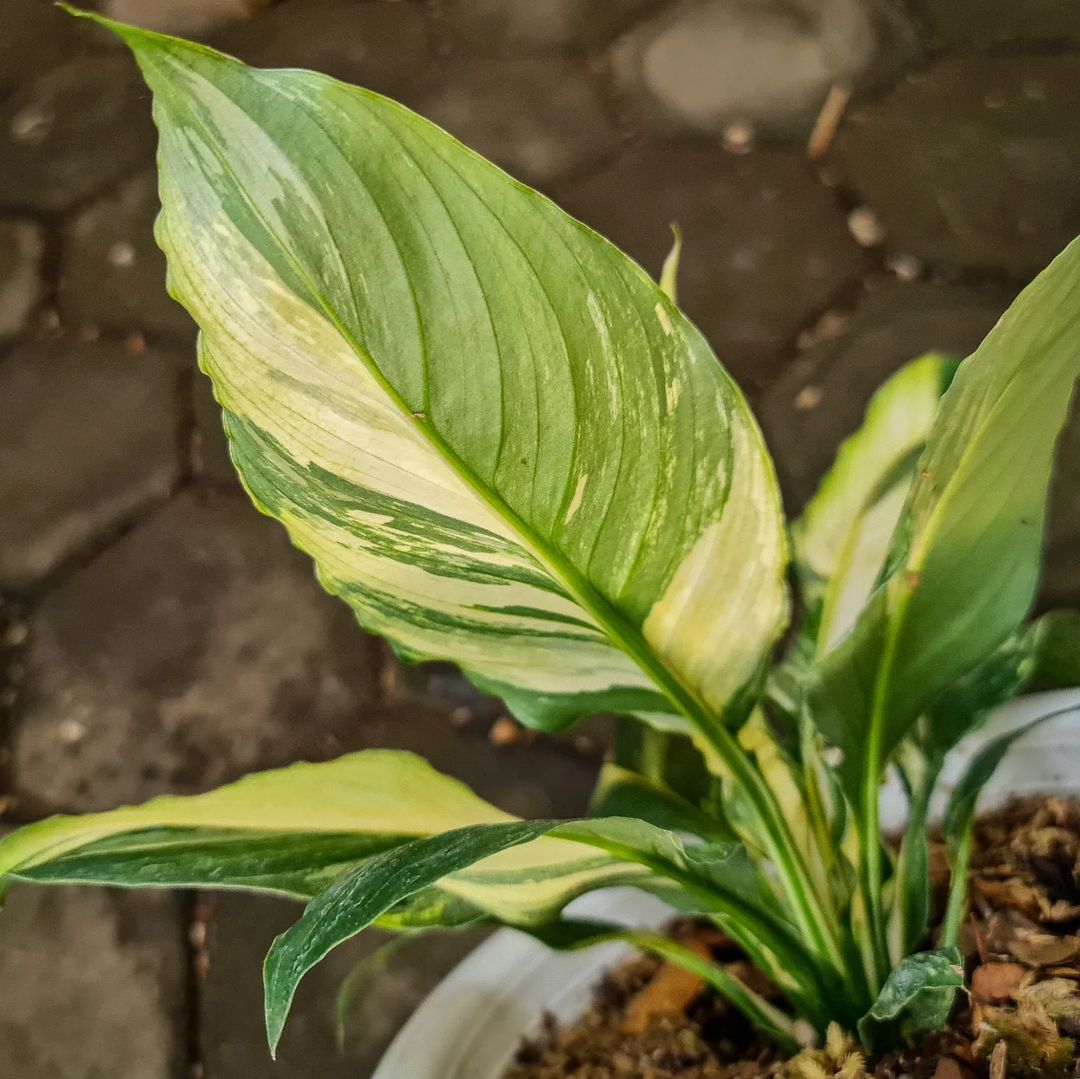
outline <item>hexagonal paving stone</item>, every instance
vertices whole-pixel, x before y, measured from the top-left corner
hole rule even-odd
[[[250,21],[234,24],[212,40],[214,45],[254,65],[270,67],[305,67],[396,97],[428,59],[428,33],[424,5],[412,3],[359,3],[354,0],[289,0],[276,4]]]
[[[637,15],[654,11],[666,0],[443,0],[439,10],[442,24],[448,32],[453,46],[467,53],[503,55],[508,51],[568,50],[597,47],[608,41]]]
[[[925,284],[904,286],[895,286],[864,298],[842,337],[803,354],[764,395],[757,411],[777,467],[789,514],[798,512],[832,462],[839,443],[859,426],[869,398],[885,379],[905,363],[927,351],[940,351],[962,357],[974,350],[1008,304],[1009,298],[997,291]]]
[[[0,1073],[12,1079],[95,1079],[108,1076],[148,1079],[184,1079],[186,1075],[186,955],[180,906],[172,896],[149,892],[114,892],[93,888],[35,888],[16,885],[8,898],[0,922],[0,982],[8,988],[0,1000]]]
[[[67,210],[153,159],[155,139],[150,117],[150,94],[138,74],[133,59],[124,54],[86,55],[48,72],[19,89],[0,105],[0,206],[57,212]]]
[[[86,23],[73,18],[60,10],[49,0],[0,0],[0,26],[4,27],[0,39],[0,96],[16,86],[74,56],[93,34]]]
[[[338,989],[355,964],[387,940],[387,935],[372,931],[336,950],[304,980],[273,1071],[286,1079],[317,1075],[322,1079],[362,1079],[370,1075],[390,1040],[423,997],[478,940],[477,934],[441,934],[424,938],[407,948],[365,988],[353,1011],[344,1055],[337,1052],[334,1041],[334,1007]],[[528,747],[495,748],[478,734],[456,732],[443,716],[415,705],[376,710],[364,720],[364,744],[401,746],[421,753],[442,771],[457,776],[500,807],[526,817],[576,816],[584,811],[597,766],[546,739]],[[300,915],[300,907],[278,901],[239,896],[208,896],[208,972],[201,992],[202,1052],[209,1075],[224,1075],[232,1079],[262,1079],[268,1072],[261,1003],[261,963],[272,939]]]
[[[849,112],[834,142],[833,166],[883,218],[892,245],[933,262],[1002,269],[1025,275],[1042,267],[1080,231],[1080,151],[1080,57],[1070,55],[987,56],[975,55],[942,59],[928,69],[911,74],[891,95]]]
[[[914,33],[893,6],[861,0],[685,0],[632,30],[618,44],[613,55],[616,78],[631,107],[660,128],[718,131],[733,123],[749,123],[782,134],[807,131],[832,85],[885,81],[914,50]]]
[[[24,689],[15,711],[13,767],[18,792],[32,804],[90,810],[143,799],[161,791],[193,791],[212,787],[246,772],[305,758],[333,757],[354,736],[375,684],[370,640],[361,633],[346,605],[321,591],[309,560],[291,547],[284,530],[237,497],[190,490],[172,500],[44,599],[30,620]]]
[[[148,171],[123,184],[120,189],[87,207],[68,222],[64,229],[59,300],[62,318],[78,327],[107,327],[125,332],[138,329],[192,339],[196,328],[182,308],[168,296],[165,286],[165,257],[153,239],[153,224],[158,208],[156,172]]]
[[[267,4],[270,0],[100,0],[100,9],[109,17],[160,32],[189,37],[200,37],[229,23],[248,18]]]
[[[961,46],[971,43],[982,46],[990,46],[1021,41],[1053,43],[1080,40],[1080,7],[1066,0],[1026,0],[1021,5],[1009,0],[908,0],[935,46]]]
[[[566,176],[580,173],[612,151],[621,139],[586,61],[554,57],[513,59],[475,59],[462,66],[452,59],[431,70],[423,83],[411,91],[410,107],[442,126],[473,149],[495,161],[520,180],[543,188]]]
[[[61,343],[26,345],[0,363],[0,531],[0,585],[15,589],[28,588],[91,540],[127,521],[139,508],[168,494],[179,475],[179,417],[177,375],[166,354],[154,349],[135,355],[120,345]]]
[[[650,274],[658,275],[671,243],[670,223],[677,221],[685,238],[679,284],[679,302],[709,338],[718,355],[745,387],[761,387],[777,367],[779,355],[804,325],[865,269],[864,256],[845,228],[843,213],[800,156],[765,150],[738,157],[704,141],[675,141],[634,148],[596,175],[565,191],[562,205],[638,259]]]
[[[30,314],[42,293],[41,264],[44,248],[44,235],[40,226],[30,220],[0,220],[0,338],[17,334],[22,331]]]

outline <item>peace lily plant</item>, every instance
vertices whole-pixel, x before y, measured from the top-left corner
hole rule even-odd
[[[426,121],[387,99],[312,72],[255,70],[201,46],[100,19],[130,45],[155,96],[162,208],[156,234],[168,257],[170,289],[202,327],[198,355],[222,407],[233,460],[253,501],[314,559],[320,581],[408,660],[450,659],[529,726],[555,732],[594,712],[621,716],[589,819],[524,821],[508,816],[410,753],[380,750],[258,774],[206,794],[39,822],[0,842],[0,882],[233,888],[291,896],[308,904],[297,922],[273,943],[264,969],[270,1049],[277,1046],[298,981],[333,948],[371,924],[405,933],[474,923],[515,925],[562,949],[620,937],[690,968],[785,1048],[837,1021],[875,1051],[943,1024],[965,977],[957,941],[964,914],[966,861],[977,794],[1016,734],[987,744],[953,793],[945,825],[953,876],[947,916],[936,941],[929,936],[927,807],[947,753],[987,715],[1038,675],[1068,681],[1077,670],[1080,615],[1060,612],[1030,623],[1054,448],[1080,368],[1080,246],[1072,244],[1018,299],[975,353],[959,365],[934,354],[916,360],[884,384],[803,515],[787,527],[771,462],[745,399],[674,301],[675,254],[660,286],[609,243]],[[570,898],[614,883],[641,888],[720,926],[773,982],[782,1006],[670,939],[562,915]],[[888,768],[899,769],[910,801],[907,830],[896,848],[882,841],[878,791]],[[799,614],[790,633],[789,569]]]

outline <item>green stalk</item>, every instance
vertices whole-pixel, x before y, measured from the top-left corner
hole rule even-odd
[[[945,948],[957,945],[967,900],[967,882],[970,860],[972,837],[972,829],[969,824],[958,847],[951,867],[952,875],[949,891],[946,914],[942,925],[940,947]]]
[[[884,879],[879,808],[881,778],[884,768],[883,732],[891,670],[898,644],[899,630],[907,603],[907,593],[902,593],[898,602],[898,609],[889,622],[886,638],[875,681],[869,728],[865,768],[861,791],[861,819],[859,823],[860,857],[859,876],[861,893],[867,918],[868,941],[863,940],[863,952],[871,987],[875,994],[882,986],[889,969],[888,944],[882,897]]]
[[[725,919],[725,927],[740,946],[763,957],[762,948],[774,955],[781,968],[776,969],[776,963],[762,962],[767,974],[774,975],[779,984],[790,981],[823,998],[828,994],[829,986],[821,979],[819,966],[800,940],[788,927],[733,893],[727,892],[698,874],[663,858],[647,856],[641,851],[587,832],[575,835],[572,824],[560,827],[558,837],[594,847],[631,863],[645,866],[657,875],[675,881],[688,893],[703,901]]]
[[[690,949],[659,935],[633,931],[621,935],[623,939],[641,949],[675,963],[700,977],[721,997],[743,1014],[756,1028],[769,1037],[784,1051],[794,1055],[800,1048],[795,1036],[793,1019],[747,986],[723,968],[703,958]]]

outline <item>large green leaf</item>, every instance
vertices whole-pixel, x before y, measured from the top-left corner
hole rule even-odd
[[[387,99],[310,72],[256,70],[200,46],[110,23],[132,48],[154,94],[163,208],[156,232],[168,258],[170,288],[201,326],[200,361],[222,405],[234,463],[257,504],[286,525],[295,544],[314,557],[324,586],[348,600],[365,627],[390,639],[405,656],[453,660],[530,724],[554,728],[596,710],[690,716],[706,728],[729,709],[742,710],[786,617],[783,522],[772,468],[746,403],[696,330],[648,275],[611,245],[432,125]]]
[[[1024,291],[979,348],[960,368],[942,401],[894,542],[884,584],[876,591],[851,632],[823,659],[821,682],[814,695],[815,717],[828,738],[845,751],[844,770],[863,812],[867,813],[882,767],[914,721],[945,688],[991,654],[1018,626],[1033,599],[1038,577],[1047,492],[1055,446],[1080,369],[1080,243],[1073,243]]]
[[[411,840],[474,825],[514,823],[513,819],[410,753],[373,749],[324,764],[302,764],[254,775],[205,795],[158,798],[139,806],[77,817],[55,817],[15,832],[0,842],[0,886],[7,877],[41,883],[98,883],[131,886],[197,886],[267,891],[302,898],[314,897],[344,872]],[[400,922],[461,922],[481,911],[509,922],[543,917],[579,893],[605,883],[627,883],[648,875],[642,867],[569,841],[549,838],[506,852],[449,880],[397,915]]]
[[[902,368],[879,388],[870,402],[862,426],[842,444],[833,465],[791,532],[804,609],[805,632],[812,634],[816,653],[827,652],[849,631],[878,582],[888,554],[891,541],[941,398],[956,370],[956,362],[936,354],[927,354]]]

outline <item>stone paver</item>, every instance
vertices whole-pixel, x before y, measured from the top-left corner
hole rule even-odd
[[[429,38],[425,5],[411,2],[358,2],[354,0],[289,0],[274,5],[256,19],[232,25],[212,40],[214,45],[254,65],[270,67],[306,67],[393,96],[403,96],[403,91],[423,68],[429,56]]]
[[[632,106],[653,126],[719,132],[732,123],[747,123],[781,134],[806,133],[831,86],[885,79],[914,48],[913,33],[893,7],[859,0],[684,0],[628,33],[615,49],[613,63],[620,88]]]
[[[350,742],[374,687],[370,647],[345,605],[325,594],[316,583],[308,559],[292,549],[283,530],[236,497],[189,491],[178,496],[47,597],[30,620],[25,686],[16,714],[13,761],[19,792],[52,807],[90,810],[143,799],[158,792],[203,790],[244,773],[301,758],[332,758]]]
[[[232,22],[248,18],[267,4],[271,0],[102,0],[100,7],[104,14],[121,21],[128,22],[161,32],[190,37],[200,37]]]
[[[117,190],[76,214],[64,228],[59,296],[61,316],[77,330],[106,327],[123,332],[144,330],[188,340],[194,339],[194,325],[180,306],[169,297],[165,289],[165,260],[153,237],[153,224],[158,208],[156,172],[148,171],[126,182]]]
[[[3,28],[0,38],[0,96],[38,73],[75,56],[91,35],[85,22],[80,22],[64,13],[48,0],[0,0],[0,24]]]
[[[167,496],[179,476],[179,417],[177,375],[167,356],[155,349],[136,354],[121,345],[65,342],[25,345],[0,363],[0,506],[0,588],[29,588],[77,551],[123,524],[142,506]]]
[[[776,462],[789,513],[798,512],[832,461],[838,444],[859,426],[870,396],[893,371],[924,352],[937,350],[963,358],[976,347],[1008,304],[1008,297],[995,290],[981,290],[919,283],[893,287],[863,298],[842,337],[802,354],[764,395],[757,410],[769,446]]]
[[[837,203],[800,157],[766,149],[739,157],[701,139],[651,143],[630,150],[598,174],[565,191],[561,200],[566,208],[634,256],[655,277],[672,243],[670,223],[677,222],[684,238],[679,287],[679,302],[705,333],[719,356],[745,387],[760,388],[777,369],[784,350],[805,323],[830,304],[864,269],[864,255],[850,236]]]
[[[503,55],[508,51],[533,52],[595,48],[604,44],[638,16],[656,11],[666,0],[443,0],[438,9],[442,24],[448,32],[455,48],[467,53]]]
[[[435,67],[407,104],[445,128],[470,147],[487,156],[522,181],[545,188],[600,161],[617,146],[620,137],[599,88],[599,84],[585,60],[534,57],[517,59],[475,59],[454,67],[451,79],[443,67]]]
[[[150,115],[150,95],[129,56],[111,53],[81,56],[24,85],[0,105],[0,207],[53,212],[68,210],[153,159],[155,141]]]
[[[1080,41],[1080,8],[1066,0],[1026,0],[1021,5],[1009,0],[908,0],[912,9],[920,19],[931,42],[935,47],[976,45],[988,47],[1025,42],[1036,44],[1055,44]]]
[[[0,983],[6,987],[0,998],[0,1074],[9,1079],[186,1079],[186,953],[180,907],[176,899],[161,892],[116,892],[94,889],[14,887],[0,916]]]
[[[26,220],[0,220],[0,339],[17,334],[23,330],[29,316],[42,294],[41,266],[45,243],[43,230],[34,222]]]
[[[1074,120],[1080,110],[1080,55],[983,56],[977,55],[944,58],[927,69],[910,73],[893,94],[854,110],[846,117],[835,143],[834,168],[883,218],[892,245],[929,261],[1031,274],[1047,263],[1080,229],[1080,128]]]

